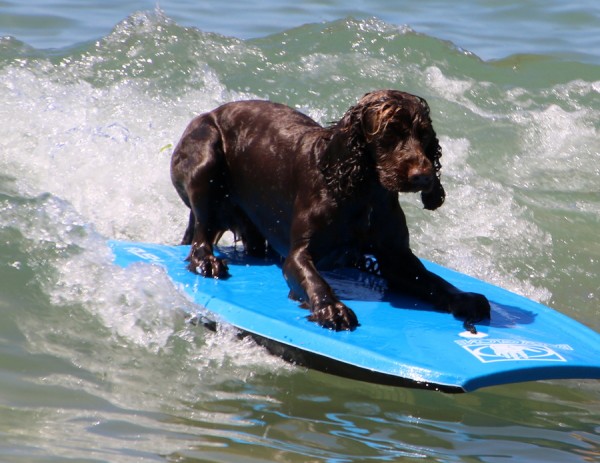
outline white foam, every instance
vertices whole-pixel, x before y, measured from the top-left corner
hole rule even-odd
[[[37,75],[32,71],[13,67],[4,71],[8,85],[0,86],[0,98],[3,102],[0,115],[12,124],[0,126],[0,139],[3,146],[0,163],[3,169],[18,178],[19,187],[30,194],[49,192],[71,203],[87,222],[94,223],[99,232],[109,237],[134,239],[147,241],[178,242],[185,226],[187,212],[171,185],[169,173],[170,152],[192,116],[216,105],[213,88],[219,86],[218,81],[190,96],[187,104],[152,99],[134,86],[121,85],[104,88],[97,88],[82,80],[65,85],[46,75]],[[217,79],[208,72],[205,79]]]
[[[517,87],[505,89],[488,82],[447,76],[438,66],[429,66],[424,73],[428,85],[446,103],[451,102],[478,116],[493,122],[496,127],[499,120],[508,126],[499,126],[511,138],[505,141],[510,144],[520,145],[520,152],[506,153],[507,161],[511,163],[497,174],[509,185],[533,189],[550,189],[562,191],[588,191],[597,189],[600,172],[597,143],[599,137],[597,123],[600,118],[600,112],[587,105],[583,106],[581,101],[598,92],[600,82],[588,82],[577,80],[564,84],[558,84],[550,88],[533,91]],[[503,152],[503,146],[494,151]],[[497,172],[490,172],[490,177]]]
[[[38,197],[20,201],[18,206],[5,201],[0,204],[0,228],[11,227],[20,230],[22,251],[27,255],[27,260],[17,265],[31,270],[53,309],[45,316],[54,320],[51,331],[45,328],[44,321],[33,317],[23,317],[21,323],[32,350],[63,357],[94,372],[100,371],[118,378],[123,363],[129,362],[127,355],[135,357],[145,356],[150,363],[157,355],[179,362],[183,362],[186,368],[196,372],[203,384],[232,380],[246,379],[254,375],[275,371],[282,374],[294,368],[268,353],[249,339],[239,340],[235,329],[223,325],[214,333],[186,322],[192,315],[205,312],[177,290],[161,267],[148,265],[134,265],[124,269],[112,264],[112,255],[103,237],[96,233],[68,203],[52,195],[45,194]],[[114,366],[97,362],[98,356],[119,356]],[[81,355],[80,349],[97,351],[97,355]]]
[[[147,82],[130,78],[116,70],[104,85],[97,85],[93,77],[104,57],[96,51],[79,59],[65,58],[59,65],[41,59],[37,64],[27,62],[3,68],[0,86],[0,117],[12,123],[0,125],[0,169],[14,177],[21,196],[34,197],[23,206],[8,205],[0,223],[22,230],[29,247],[26,251],[30,256],[44,256],[44,262],[37,267],[36,274],[52,304],[58,307],[78,306],[99,322],[113,342],[155,353],[171,350],[180,338],[191,341],[200,336],[196,352],[190,353],[189,361],[203,376],[207,367],[231,373],[232,379],[253,374],[265,365],[270,370],[283,365],[249,341],[240,342],[225,329],[213,334],[184,324],[186,313],[200,310],[176,290],[162,270],[148,265],[122,269],[112,265],[105,238],[171,243],[179,242],[187,223],[188,212],[171,185],[169,167],[171,151],[192,117],[225,101],[243,98],[248,96],[227,91],[211,69],[198,62],[198,89],[185,89],[180,98],[165,97],[148,90]],[[127,39],[127,24],[123,24],[100,47]],[[44,349],[60,348],[41,340]]]
[[[522,150],[513,160],[514,167],[510,170],[514,175],[514,182],[525,188],[543,190],[570,191],[589,191],[598,190],[598,179],[600,175],[600,167],[597,159],[600,154],[597,147],[599,133],[596,127],[600,112],[575,108],[568,110],[556,104],[551,104],[542,108],[534,108],[514,113],[510,116],[516,123],[525,129],[521,144]]]

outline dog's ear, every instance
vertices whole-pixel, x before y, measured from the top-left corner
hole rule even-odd
[[[362,149],[366,145],[365,126],[364,121],[367,107],[360,103],[348,109],[342,118],[338,123],[338,127],[340,131],[346,134],[347,148],[353,151]]]
[[[362,112],[360,115],[360,122],[363,135],[366,142],[369,143],[384,132],[391,121],[398,118],[398,114],[405,110],[402,104],[402,101],[398,99],[387,98],[369,102],[364,104]]]
[[[425,209],[434,210],[441,206],[444,202],[445,198],[445,192],[440,180],[437,176],[432,188],[427,192],[421,192],[421,199],[423,203]]]
[[[435,132],[432,125],[429,106],[424,98],[419,97],[422,107],[423,118],[426,120],[426,124],[431,132],[432,139],[427,148],[425,154],[432,164],[435,172],[435,180],[433,186],[429,191],[421,193],[421,199],[425,209],[434,210],[441,206],[444,202],[445,198],[445,191],[441,183],[440,178],[441,165],[440,160],[442,154],[442,150]]]
[[[332,137],[328,145],[319,159],[319,166],[327,184],[337,195],[344,196],[350,195],[363,180],[371,161],[365,154],[367,144],[364,123],[366,106],[360,102],[348,110],[338,122],[330,126]]]
[[[347,111],[339,122],[338,127],[348,135],[349,143],[363,145],[371,141],[385,126],[390,115],[391,106],[389,101],[382,99],[377,92],[372,92],[364,95],[357,104],[353,106]]]
[[[366,110],[367,108],[363,105],[359,103],[359,104],[352,106],[343,116],[339,123],[339,128],[344,132],[348,134],[348,138],[353,142],[356,142],[360,140],[361,144],[365,142],[365,128],[364,121]]]
[[[379,135],[385,128],[390,119],[391,114],[393,113],[394,109],[390,104],[385,104],[381,102],[377,102],[366,107],[362,114],[361,123],[362,129],[366,142],[369,143]]]

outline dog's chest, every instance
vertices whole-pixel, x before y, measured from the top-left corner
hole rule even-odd
[[[311,253],[315,262],[322,268],[330,268],[353,265],[361,255],[365,253],[368,245],[369,215],[369,209],[364,207],[349,207],[341,210],[333,216],[325,228],[315,235],[311,244]]]

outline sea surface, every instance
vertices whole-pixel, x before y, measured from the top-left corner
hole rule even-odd
[[[213,333],[188,323],[184,311],[194,309],[158,268],[139,267],[123,270],[112,265],[107,238],[177,244],[184,230],[188,213],[169,182],[170,153],[191,117],[225,102],[248,98],[271,99],[294,106],[324,124],[338,119],[363,93],[376,88],[398,88],[427,98],[443,149],[443,179],[447,193],[446,205],[434,212],[423,211],[416,194],[399,197],[410,223],[412,249],[419,255],[537,300],[600,332],[600,3],[596,0],[356,1],[230,1],[0,0],[0,462],[486,462],[600,462],[600,382],[589,380],[547,381],[495,387],[460,395],[380,386],[339,378],[287,364],[226,328]]]

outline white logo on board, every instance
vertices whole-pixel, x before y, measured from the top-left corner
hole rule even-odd
[[[126,249],[129,253],[148,261],[156,263],[161,263],[162,261],[159,257],[141,248],[137,247],[127,247]]]
[[[533,361],[564,362],[568,361],[557,350],[572,351],[572,347],[568,345],[553,345],[537,342],[502,339],[470,339],[468,340],[457,340],[455,342],[477,358],[480,362],[485,363],[508,361]]]

